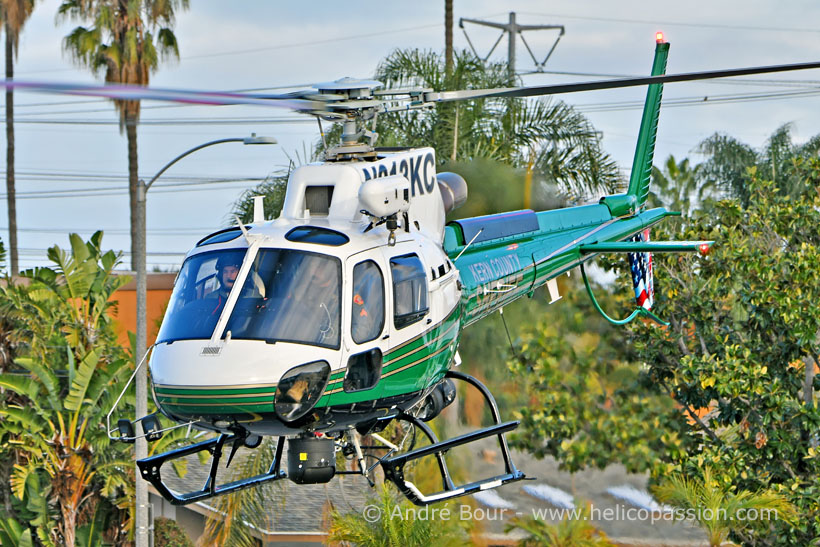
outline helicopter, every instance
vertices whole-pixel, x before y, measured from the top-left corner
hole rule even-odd
[[[639,316],[662,323],[652,312],[652,252],[708,252],[711,241],[648,241],[648,228],[678,213],[646,206],[664,83],[815,68],[820,62],[665,75],[669,44],[658,32],[651,76],[582,83],[514,88],[433,92],[427,89],[381,89],[381,82],[346,78],[281,96],[15,81],[5,87],[131,100],[148,99],[203,104],[252,104],[282,107],[343,125],[340,144],[326,149],[323,161],[294,168],[289,177],[282,212],[276,220],[265,219],[258,201],[253,221],[221,230],[201,238],[182,263],[157,339],[137,369],[147,362],[157,411],[177,424],[163,429],[156,414],[111,425],[110,419],[126,388],[108,415],[107,430],[111,441],[132,442],[139,436],[155,441],[167,430],[182,427],[216,433],[215,437],[137,461],[142,476],[171,504],[183,505],[285,478],[299,484],[325,483],[342,473],[361,473],[369,482],[376,466],[413,504],[426,505],[491,489],[528,478],[514,463],[504,435],[518,427],[518,421],[503,421],[491,391],[477,379],[458,370],[460,331],[545,285],[552,303],[560,299],[557,278],[579,267],[598,311],[583,265],[600,253],[630,253],[637,308],[621,324]],[[433,148],[397,149],[376,147],[375,120],[380,113],[431,108],[438,103],[484,97],[526,97],[630,86],[649,86],[627,192],[602,197],[597,203],[540,212],[522,210],[445,222],[445,216],[467,200],[468,183],[456,173],[439,173]],[[478,388],[490,409],[494,424],[442,441],[428,424],[456,399],[456,381]],[[492,438],[498,441],[505,469],[501,474],[462,485],[453,483],[444,455],[448,450]],[[265,436],[278,438],[273,458],[266,473],[218,485],[217,472],[225,449],[229,466],[239,448],[258,448]],[[212,454],[208,478],[200,490],[176,493],[163,481],[162,465],[203,451]],[[424,494],[406,475],[406,464],[427,457],[435,457],[443,490]],[[404,422],[427,437],[430,444],[405,450],[380,434],[393,422]],[[358,461],[358,471],[336,470],[336,453],[340,451]],[[366,436],[379,444],[362,444]]]

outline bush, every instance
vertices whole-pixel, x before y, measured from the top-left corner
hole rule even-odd
[[[154,543],[155,547],[194,547],[194,544],[188,535],[175,521],[168,518],[160,517],[154,518]]]

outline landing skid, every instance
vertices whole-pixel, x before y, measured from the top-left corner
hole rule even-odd
[[[439,441],[430,427],[412,414],[404,413],[394,418],[407,422],[425,434],[431,444],[395,456],[396,446],[377,461],[370,469],[366,469],[356,433],[351,430],[360,464],[359,472],[339,471],[338,474],[361,474],[370,482],[369,472],[380,465],[386,477],[413,503],[421,506],[495,488],[508,483],[526,479],[525,474],[517,469],[513,463],[504,434],[515,429],[519,425],[519,421],[501,422],[496,403],[491,393],[481,382],[469,375],[450,370],[444,377],[466,382],[479,390],[489,405],[495,424],[451,439]],[[248,438],[238,434],[221,434],[217,437],[137,461],[142,477],[153,485],[161,496],[174,505],[184,505],[288,477],[288,473],[281,469],[286,438],[279,436],[273,459],[267,472],[262,474],[217,485],[217,474],[223,450],[227,446],[231,447],[226,466],[230,465],[237,450],[247,442]],[[447,451],[458,446],[466,445],[493,436],[497,436],[506,471],[499,475],[460,486],[454,485],[444,457]],[[212,455],[208,478],[201,489],[182,494],[174,493],[162,480],[161,470],[162,464],[205,451]],[[406,479],[404,469],[408,462],[432,455],[436,458],[444,490],[426,496],[413,483]],[[323,479],[308,482],[327,482],[335,473],[331,470]],[[298,476],[291,476],[295,483],[303,483]],[[373,446],[363,448],[384,449],[388,446]]]
[[[280,469],[285,441],[284,437],[279,437],[273,461],[267,473],[219,485],[216,484],[216,476],[223,449],[226,444],[233,444],[227,464],[229,465],[237,449],[243,445],[245,439],[240,436],[222,434],[215,438],[137,461],[142,477],[153,485],[161,496],[174,505],[184,505],[268,482],[286,478],[286,472]],[[211,465],[208,479],[201,490],[179,495],[173,493],[162,481],[160,469],[163,464],[169,461],[181,458],[207,450],[212,454]]]
[[[386,478],[392,481],[401,492],[414,504],[422,506],[486,490],[493,489],[508,483],[526,479],[525,474],[517,469],[512,461],[508,446],[504,434],[515,429],[519,425],[519,421],[501,422],[497,405],[491,393],[479,380],[466,374],[455,371],[448,371],[444,377],[466,382],[479,390],[489,405],[495,424],[448,440],[439,441],[431,429],[425,423],[410,415],[404,415],[399,418],[407,421],[424,432],[432,444],[397,456],[380,460]],[[500,475],[456,487],[453,483],[444,458],[446,451],[455,447],[465,445],[495,435],[497,436],[506,471]],[[407,463],[431,455],[436,457],[444,489],[438,493],[425,495],[411,482],[405,479],[404,467]]]

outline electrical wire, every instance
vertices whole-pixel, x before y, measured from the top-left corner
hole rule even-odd
[[[213,118],[193,118],[141,120],[135,125],[142,126],[171,126],[204,125],[212,126],[221,125],[288,124],[313,124],[314,120],[308,117],[302,118],[226,118],[211,117]],[[97,126],[117,126],[121,125],[118,120],[64,119],[32,119],[15,117],[14,124],[74,125]],[[6,119],[2,118],[0,122],[6,123]],[[58,111],[51,114],[60,114]]]
[[[591,16],[584,16],[565,14],[553,14],[534,12],[518,12],[524,15],[542,16],[546,17],[597,21],[611,23],[642,24],[687,27],[717,29],[725,30],[758,31],[814,33],[820,33],[820,29],[814,28],[807,28],[737,25],[733,25],[713,23],[669,21],[630,19],[609,17]]]
[[[820,89],[813,90],[729,95],[717,95],[711,96],[707,95],[667,99],[663,100],[661,108],[668,108],[690,106],[701,106],[747,102],[756,102],[805,98],[820,95]],[[623,102],[579,104],[574,105],[575,109],[583,113],[598,112],[612,112],[643,109],[644,101],[625,101]]]

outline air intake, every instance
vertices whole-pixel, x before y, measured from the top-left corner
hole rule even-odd
[[[309,211],[311,215],[328,215],[333,194],[334,186],[307,186],[305,190],[305,208]]]

